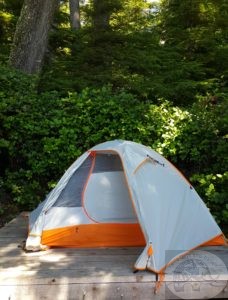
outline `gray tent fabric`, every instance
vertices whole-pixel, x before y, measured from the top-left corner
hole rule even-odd
[[[54,205],[52,206],[57,207],[80,207],[81,205],[82,192],[90,171],[92,163],[92,158],[88,157],[82,164],[74,173],[69,180],[67,186],[63,189]]]

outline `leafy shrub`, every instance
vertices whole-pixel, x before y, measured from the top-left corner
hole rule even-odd
[[[180,103],[184,104],[193,103],[197,89],[204,74],[201,64],[195,61],[187,61],[175,50],[171,47],[159,45],[160,39],[155,29],[152,36],[150,31],[133,32],[128,34],[114,31],[103,31],[98,34],[88,29],[82,29],[74,33],[65,29],[60,29],[52,33],[51,40],[51,47],[52,57],[45,66],[40,81],[40,89],[43,91],[57,90],[62,93],[70,91],[80,91],[88,86],[94,88],[99,88],[110,83],[115,91],[122,89],[136,95],[138,99],[149,99],[155,102],[157,98],[164,98],[177,104]]]
[[[217,222],[223,225],[228,223],[228,205],[227,201],[228,189],[228,172],[224,172],[223,174],[195,174],[191,177],[191,181],[196,184],[199,193],[204,196],[205,201],[207,205],[210,209],[214,216]]]
[[[212,102],[213,98],[211,96],[201,97],[188,111],[188,118],[185,118],[185,122],[181,124],[181,134],[177,136],[172,145],[174,149],[175,155],[171,157],[182,169],[190,178],[195,187],[217,220],[223,226],[228,223],[228,206],[227,202],[228,190],[228,175],[227,171],[228,163],[228,148],[227,137],[228,121],[227,117],[228,113],[227,99],[221,94],[216,103]],[[164,151],[171,151],[170,146]]]
[[[225,104],[213,106],[203,102],[204,99],[190,109],[182,109],[174,106],[164,99],[160,99],[156,105],[149,102],[143,103],[133,95],[123,90],[115,94],[109,86],[98,89],[85,89],[80,93],[69,93],[67,97],[62,97],[56,92],[36,93],[36,78],[13,72],[5,68],[1,68],[0,83],[3,88],[0,94],[0,122],[1,126],[0,137],[1,168],[2,188],[10,194],[18,207],[25,209],[33,209],[43,197],[47,191],[51,189],[62,174],[79,155],[96,144],[107,140],[120,139],[130,140],[144,144],[158,151],[176,163],[187,175],[191,176],[193,182],[217,219],[223,223],[227,220],[227,214],[225,182],[227,178],[225,171],[227,164],[227,147],[225,141]],[[221,178],[215,174],[221,174]]]

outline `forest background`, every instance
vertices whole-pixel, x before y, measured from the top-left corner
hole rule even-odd
[[[228,155],[228,99],[227,95],[228,61],[228,0],[164,0],[160,1],[132,0],[90,0],[86,1],[72,0],[67,1],[47,0],[0,0],[0,200],[0,226],[21,210],[32,210],[55,185],[62,174],[78,156],[91,147],[98,143],[114,139],[122,139],[135,141],[151,147],[173,162],[190,180],[222,228],[227,232],[228,214]]]

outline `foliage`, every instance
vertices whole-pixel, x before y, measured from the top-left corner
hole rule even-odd
[[[174,102],[177,104],[181,103],[185,105],[194,101],[196,91],[201,85],[201,79],[204,73],[199,62],[190,62],[183,60],[182,56],[175,51],[171,47],[165,48],[159,44],[159,38],[155,33],[152,37],[150,32],[137,32],[126,34],[119,32],[103,32],[94,36],[93,31],[86,29],[74,33],[62,28],[60,35],[60,31],[53,33],[51,39],[52,53],[52,57],[46,65],[40,80],[40,90],[56,90],[67,93],[69,91],[80,91],[88,86],[94,88],[101,87],[104,85],[111,84],[114,90],[124,89],[135,94],[139,98],[143,100],[149,99],[155,101],[159,98],[164,98]]]
[[[163,0],[161,5],[160,22],[159,26],[160,28],[161,36],[165,44],[174,47],[189,61],[195,61],[200,62],[204,70],[204,78],[210,79],[215,78],[222,78],[225,83],[227,79],[227,57],[228,53],[227,48],[227,41],[228,33],[227,26],[228,4],[226,0],[202,0],[198,1],[192,0],[188,1],[170,0]]]
[[[211,212],[215,217],[218,223],[227,224],[228,220],[228,205],[227,201],[228,187],[228,172],[225,172],[221,174],[194,174],[191,178],[192,182],[196,184],[198,188],[198,191],[201,195],[205,195],[206,205],[210,208]]]
[[[87,87],[99,88],[110,83],[114,90],[124,89],[134,94],[143,101],[149,99],[154,102],[159,98],[167,99],[177,105],[189,105],[197,100],[197,94],[206,95],[211,88],[215,92],[212,82],[217,81],[217,86],[220,91],[224,91],[227,84],[227,30],[225,25],[227,4],[222,0],[222,6],[215,1],[179,1],[175,0],[167,1],[162,1],[162,5],[156,7],[146,1],[136,0],[127,1],[114,0],[100,3],[98,8],[102,11],[101,17],[106,13],[110,18],[109,27],[99,29],[92,27],[93,19],[98,12],[93,10],[93,1],[89,1],[87,5],[82,7],[83,23],[82,29],[76,32],[72,32],[65,22],[64,28],[61,24],[51,33],[50,48],[51,54],[48,58],[40,80],[40,90],[44,91],[59,90],[63,94],[69,91],[80,91]]]
[[[7,62],[15,28],[23,1],[19,0],[1,0],[0,7],[0,169],[0,196],[2,201],[0,207],[0,215],[6,210],[32,209],[55,184],[66,168],[83,152],[97,143],[112,139],[128,139],[148,145],[162,154],[176,164],[191,181],[222,227],[228,221],[227,192],[227,130],[228,124],[227,81],[228,59],[227,36],[227,22],[228,2],[224,0],[163,0],[159,2],[136,0],[81,1],[81,29],[77,31],[70,30],[68,0],[60,1],[60,7],[50,33],[50,40],[42,72],[38,77],[24,75],[5,66]]]
[[[12,43],[14,31],[16,26],[16,23],[20,14],[20,10],[22,6],[23,1],[21,0],[9,0],[5,1],[0,1],[0,41],[1,45],[0,54],[0,60],[7,60],[7,56],[9,52],[11,41]]]
[[[200,193],[218,220],[224,224],[227,220],[227,213],[226,198],[227,192],[225,183],[227,178],[225,171],[227,164],[227,152],[225,116],[225,104],[212,105],[207,99],[203,98],[191,108],[185,109],[174,106],[168,100],[160,99],[155,105],[149,101],[141,102],[136,96],[125,91],[114,92],[110,86],[103,87],[99,89],[85,89],[79,93],[71,93],[64,97],[56,92],[46,92],[39,94],[36,91],[37,78],[16,73],[2,66],[0,74],[0,84],[4,88],[0,95],[0,121],[2,129],[0,133],[0,151],[3,158],[1,168],[2,188],[13,197],[15,204],[24,209],[32,209],[45,195],[74,160],[83,152],[94,145],[101,142],[114,139],[121,139],[132,140],[149,146],[163,154],[177,164],[186,175],[192,176],[192,180],[198,188]]]

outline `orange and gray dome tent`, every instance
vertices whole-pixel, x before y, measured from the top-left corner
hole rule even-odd
[[[66,172],[55,187],[46,198],[29,216],[29,232],[25,249],[37,251],[45,246],[54,247],[95,247],[144,246],[145,248],[135,263],[135,269],[140,270],[148,269],[156,273],[160,273],[171,263],[179,257],[200,246],[213,245],[226,245],[225,237],[204,203],[190,183],[184,177],[171,163],[158,153],[147,147],[133,142],[118,140],[114,140],[97,145],[78,158]],[[169,250],[169,256],[165,255]]]

